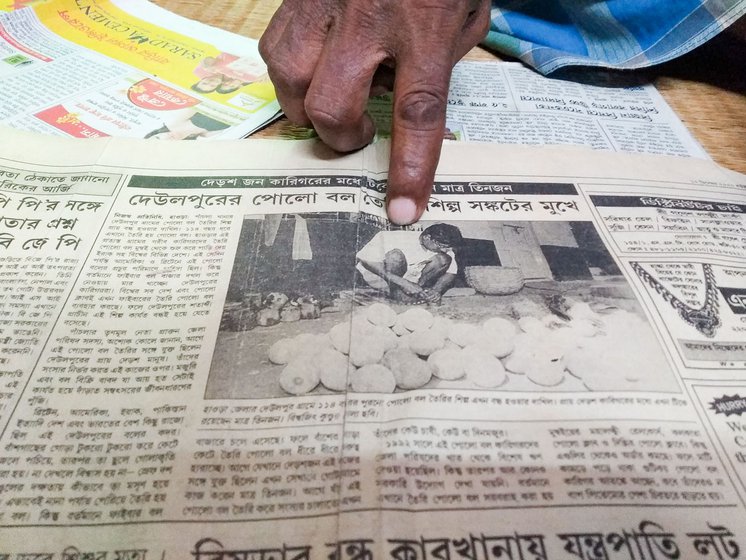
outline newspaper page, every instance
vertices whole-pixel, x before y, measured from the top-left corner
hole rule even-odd
[[[340,158],[314,142],[156,143],[108,139],[87,142],[4,131],[0,135],[0,548],[2,560],[160,559],[251,560],[733,559],[743,557],[746,540],[745,400],[746,178],[697,159],[611,154],[584,150],[447,143],[424,221],[408,228],[394,228],[384,219],[386,144]]]
[[[4,14],[0,3],[0,76],[10,78],[0,89],[11,102],[0,110],[0,122],[22,129],[80,137],[123,136],[169,139],[242,138],[278,115],[279,108],[254,41],[183,18],[142,0],[55,0],[41,3],[27,3],[36,7]],[[599,70],[594,85],[544,77],[517,63],[463,61],[455,67],[449,94],[446,139],[532,145],[580,145],[602,150],[709,158],[652,85],[640,83],[624,88]],[[372,99],[368,107],[382,138],[391,135],[391,95]],[[290,135],[307,136],[313,131],[293,129]],[[17,0],[4,8],[19,8],[25,4]]]
[[[20,129],[80,138],[95,138],[111,136],[163,139],[241,139],[278,116],[279,106],[255,41],[175,15],[143,0],[52,0],[0,15],[0,123]]]
[[[708,155],[653,86],[630,76],[625,76],[626,87],[620,87],[622,77],[618,74],[609,75],[600,70],[570,80],[544,77],[518,63],[463,61],[455,66],[449,91],[446,138],[453,140],[529,145],[580,145],[599,150],[684,156],[709,159]],[[376,98],[370,102],[369,109],[382,136],[390,136],[391,95]]]

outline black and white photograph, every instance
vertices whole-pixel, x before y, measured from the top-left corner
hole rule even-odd
[[[244,219],[205,395],[209,399],[250,399],[338,393],[390,393],[419,389],[445,389],[519,391],[636,391],[675,392],[681,391],[660,345],[630,287],[590,222],[532,221],[491,221],[423,222],[402,229],[367,215],[343,213],[248,216]]]

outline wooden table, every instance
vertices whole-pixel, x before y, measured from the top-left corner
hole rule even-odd
[[[646,71],[647,75],[697,139],[718,163],[746,174],[746,21],[741,21],[716,39],[678,60]],[[254,38],[259,38],[281,0],[155,0],[160,6],[184,16]],[[495,55],[478,46],[467,55],[467,59],[498,60]],[[257,135],[267,137],[277,136],[288,123],[279,121]]]

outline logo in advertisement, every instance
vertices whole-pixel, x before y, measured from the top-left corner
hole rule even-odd
[[[741,416],[742,413],[746,412],[746,397],[742,397],[737,394],[731,396],[724,395],[723,397],[714,399],[710,404],[710,409],[715,411],[716,414],[723,414],[726,416],[736,415]]]
[[[57,105],[34,114],[36,118],[61,131],[75,138],[97,138],[110,136],[82,121],[79,114],[69,110],[62,105]]]
[[[127,95],[130,102],[139,107],[146,109],[160,111],[168,111],[193,107],[199,103],[198,99],[151,79],[144,79],[131,86],[128,90]]]
[[[746,290],[742,289],[720,287],[719,289],[734,314],[746,314]]]

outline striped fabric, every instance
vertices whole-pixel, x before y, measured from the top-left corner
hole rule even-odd
[[[520,59],[545,74],[565,66],[581,65],[623,69],[639,68],[664,62],[688,52],[711,38],[746,13],[746,0],[492,0],[491,29],[483,44],[489,48]]]

